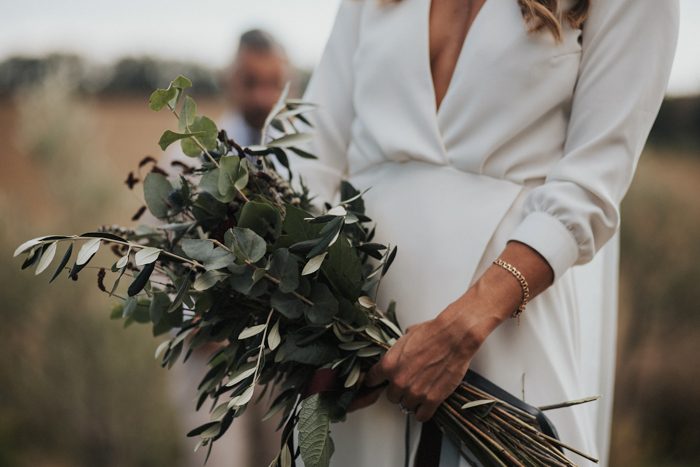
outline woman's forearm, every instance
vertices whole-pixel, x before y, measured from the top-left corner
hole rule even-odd
[[[466,334],[471,338],[483,341],[499,324],[508,319],[521,303],[523,295],[520,283],[512,273],[495,264],[491,264],[481,277],[460,297],[443,311],[437,318],[455,326],[455,331],[462,335]],[[509,241],[499,257],[512,265],[521,272],[528,284],[531,300],[552,284],[554,275],[547,261],[536,251],[527,245],[517,241]]]

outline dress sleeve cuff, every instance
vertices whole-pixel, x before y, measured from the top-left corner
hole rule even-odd
[[[543,256],[553,270],[555,281],[565,273],[567,269],[574,265],[578,258],[578,245],[574,236],[559,219],[543,211],[536,211],[528,214],[510,236],[508,240],[516,240],[526,244],[534,249]]]

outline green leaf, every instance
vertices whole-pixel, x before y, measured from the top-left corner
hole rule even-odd
[[[356,362],[353,366],[346,379],[344,383],[344,387],[347,388],[352,386],[358,381],[360,374],[360,367],[359,363]]]
[[[267,325],[265,324],[259,324],[243,329],[238,336],[238,339],[241,340],[251,337],[260,333],[264,331]]]
[[[151,322],[155,324],[161,321],[166,312],[170,305],[170,300],[167,294],[163,292],[155,292],[151,301],[149,308],[149,314]]]
[[[362,263],[356,249],[349,244],[344,234],[341,234],[339,240],[334,243],[328,250],[328,256],[324,261],[321,267],[322,273],[328,280],[332,288],[344,296],[350,298],[358,297],[361,293],[362,281]]]
[[[286,443],[282,448],[279,455],[279,459],[280,467],[291,467],[292,463],[292,458],[289,447]]]
[[[288,238],[289,244],[315,239],[322,228],[318,225],[303,220],[311,215],[309,213],[291,204],[285,204],[285,216],[283,226],[283,231]]]
[[[154,357],[156,360],[160,358],[163,353],[168,348],[170,344],[170,340],[167,340],[158,345],[155,352],[155,357]]]
[[[178,97],[179,93],[178,89],[169,86],[167,89],[157,89],[150,95],[149,100],[149,106],[152,110],[156,111],[160,111],[164,107],[168,105],[174,105],[175,101]]]
[[[176,295],[166,313],[171,313],[180,307],[180,306],[183,301],[186,294],[189,289],[190,281],[190,275],[186,275],[182,279],[178,286],[177,290]]]
[[[76,265],[80,266],[86,264],[89,260],[99,249],[101,243],[101,239],[97,238],[93,238],[88,240],[83,244],[78,252],[76,261]]]
[[[310,159],[318,159],[318,157],[308,152],[295,147],[289,147],[288,149],[295,153],[299,156],[303,158]]]
[[[73,243],[70,243],[63,257],[51,278],[48,282],[53,282],[64,269],[68,263],[70,259],[73,249]]]
[[[281,337],[279,327],[280,320],[277,319],[271,328],[268,333],[267,338],[268,347],[272,350],[277,348],[281,342]]]
[[[334,217],[334,219],[329,222],[323,227],[319,233],[322,237],[318,244],[311,249],[307,254],[307,258],[310,258],[319,254],[324,251],[335,243],[339,236],[343,225],[343,217]]]
[[[186,96],[184,100],[183,105],[180,112],[178,121],[179,125],[179,130],[183,132],[191,125],[193,124],[196,115],[197,107],[196,102],[190,96]]]
[[[230,387],[234,386],[247,378],[255,373],[256,367],[256,362],[247,362],[240,366],[237,371],[230,375],[229,381],[225,385],[226,387]]]
[[[395,246],[390,252],[386,261],[382,267],[382,270],[381,275],[384,276],[393,262],[395,258],[397,251],[397,246]]]
[[[281,292],[287,293],[296,290],[299,285],[298,258],[294,255],[290,254],[288,249],[284,248],[278,248],[273,252],[269,272],[272,276],[280,280],[278,287]]]
[[[229,192],[244,189],[248,182],[248,172],[246,164],[237,156],[227,156],[221,158],[219,164],[219,170],[218,187],[219,193],[223,196],[227,196]]]
[[[128,295],[132,297],[136,295],[144,288],[150,277],[155,267],[155,262],[152,262],[145,265],[141,270],[134,280],[130,285],[127,291]]]
[[[333,442],[330,436],[330,425],[331,421],[330,414],[330,403],[319,392],[302,401],[302,406],[299,413],[298,430],[299,434],[298,439],[302,458],[306,467],[328,467],[334,450]]]
[[[170,84],[170,86],[180,90],[183,90],[192,87],[192,83],[190,79],[187,78],[182,75],[178,75]]]
[[[306,305],[298,298],[292,294],[284,293],[278,290],[272,294],[270,303],[273,308],[286,317],[290,319],[297,319],[303,316]]]
[[[242,228],[237,226],[229,230],[231,234],[231,244],[227,246],[232,249],[236,257],[244,261],[256,262],[264,256],[266,251],[266,241],[252,230],[247,228]]]
[[[278,351],[281,352],[285,361],[291,361],[316,366],[320,366],[333,361],[340,356],[339,350],[336,344],[329,343],[321,339],[317,339],[304,345],[299,344],[301,337],[294,334],[287,334]]]
[[[138,304],[138,300],[134,297],[128,297],[125,301],[123,306],[122,313],[122,318],[128,318],[132,316]]]
[[[223,272],[211,270],[204,273],[198,276],[195,281],[193,285],[194,289],[198,291],[203,291],[208,289],[214,286],[218,282],[229,274]]]
[[[249,201],[243,205],[237,225],[240,227],[249,228],[262,237],[266,236],[269,234],[276,238],[282,232],[282,221],[281,216],[278,210],[270,204],[266,202],[256,201]]]
[[[220,169],[216,168],[203,173],[199,183],[199,189],[207,193],[213,197],[218,201],[222,203],[228,204],[234,199],[236,194],[235,190],[231,190],[223,196],[219,191],[219,187]],[[201,195],[198,199],[198,202],[201,198]]]
[[[165,130],[161,136],[158,143],[162,150],[166,150],[171,144],[175,142],[186,138],[195,137],[200,137],[206,134],[203,132],[196,132],[192,133],[190,132],[180,133],[174,132],[170,130]]]
[[[267,147],[279,147],[284,148],[294,146],[310,141],[313,137],[313,133],[292,133],[271,141],[267,143]]]
[[[338,312],[339,306],[338,301],[328,287],[324,283],[313,283],[310,300],[315,304],[306,309],[306,315],[309,321],[314,324],[328,324],[332,322],[334,317]]]
[[[201,239],[184,239],[181,243],[181,247],[187,256],[203,264],[207,270],[221,269],[226,267],[234,261],[234,257],[227,251],[222,248],[215,247],[211,240]]]
[[[201,435],[203,433],[211,428],[216,426],[216,427],[220,426],[220,422],[215,421],[213,422],[208,422],[192,430],[185,435],[188,437],[193,437]]]
[[[197,134],[196,139],[205,149],[210,150],[216,149],[217,145],[218,128],[212,120],[204,116],[196,116],[188,129],[189,133]],[[181,140],[181,148],[186,155],[193,157],[197,157],[202,153],[202,149],[196,143],[192,137]]]
[[[229,401],[228,406],[230,408],[243,406],[249,402],[253,395],[255,387],[254,383],[246,389],[243,393],[233,398]]]
[[[316,271],[320,268],[328,252],[324,252],[311,258],[305,265],[300,275],[306,275],[311,274]]]
[[[136,266],[140,266],[154,262],[157,260],[162,250],[158,248],[150,247],[145,247],[136,252],[134,259]]]
[[[151,172],[146,177],[144,181],[144,197],[149,210],[155,217],[162,219],[167,217],[170,209],[169,195],[173,191],[173,187],[166,177],[159,173]]]
[[[113,284],[111,289],[108,296],[112,296],[116,290],[119,284],[121,279],[126,271],[126,267],[122,267],[119,271],[119,273]]]
[[[41,274],[50,264],[54,257],[57,249],[57,242],[53,242],[44,250],[35,270],[35,275]]]

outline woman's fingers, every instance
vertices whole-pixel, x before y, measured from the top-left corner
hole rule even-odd
[[[376,386],[380,384],[387,379],[384,373],[382,363],[381,359],[376,363],[369,369],[363,382],[364,385],[369,387]]]

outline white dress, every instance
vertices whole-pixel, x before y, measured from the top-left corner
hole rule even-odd
[[[665,93],[677,42],[679,17],[678,0],[594,0],[583,33],[564,25],[564,42],[556,45],[550,33],[528,35],[516,0],[487,0],[468,31],[446,94],[437,112],[429,62],[428,24],[430,0],[407,0],[384,6],[376,0],[343,0],[321,59],[314,72],[304,98],[322,106],[314,116],[316,137],[309,147],[321,160],[311,161],[292,156],[292,162],[318,197],[337,202],[339,180],[344,177],[360,190],[371,187],[365,196],[368,215],[377,223],[376,241],[398,245],[398,254],[378,293],[381,307],[394,298],[402,327],[433,318],[468,288],[481,275],[511,239],[522,241],[541,253],[555,271],[555,283],[531,301],[519,322],[510,319],[490,335],[470,366],[505,389],[537,406],[601,394],[600,402],[549,412],[562,440],[601,459],[601,465],[607,465],[613,390],[617,306],[619,205],[632,180],[636,164]],[[332,426],[335,449],[332,467],[400,467],[404,465],[404,414],[383,395],[374,405],[349,414],[346,421]],[[443,437],[440,467],[465,467],[455,448]],[[411,466],[417,447],[421,425],[411,416]],[[589,465],[584,459],[571,455],[579,465]]]

